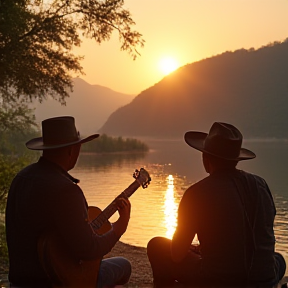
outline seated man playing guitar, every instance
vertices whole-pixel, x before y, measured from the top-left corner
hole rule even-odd
[[[131,205],[127,197],[119,197],[114,202],[115,210],[119,211],[119,217],[109,230],[101,234],[97,233],[90,224],[87,202],[81,188],[76,184],[80,181],[67,174],[75,165],[79,155],[81,144],[97,138],[100,134],[95,134],[85,138],[80,137],[76,129],[73,117],[66,116],[47,119],[42,122],[42,137],[32,139],[26,143],[27,148],[34,150],[44,150],[38,162],[28,166],[18,173],[12,182],[8,196],[6,211],[6,232],[10,263],[9,278],[11,286],[46,287],[64,286],[101,287],[128,283],[131,272],[131,266],[129,261],[122,257],[109,258],[102,260],[103,256],[109,252],[126,230],[129,221]]]

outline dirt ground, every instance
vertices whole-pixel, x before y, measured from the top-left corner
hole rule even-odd
[[[111,252],[107,255],[111,257],[116,256],[122,256],[126,258],[131,262],[132,266],[132,274],[127,288],[132,288],[136,287],[141,288],[153,288],[153,280],[151,267],[146,253],[146,248],[133,246],[120,242],[118,242]],[[279,284],[270,288],[288,288],[287,281],[288,283],[288,268],[284,277]],[[261,286],[233,287],[228,286],[224,288],[261,288]],[[178,284],[171,287],[166,288],[191,288],[191,287]],[[216,288],[214,287],[207,287],[204,284],[201,288]],[[198,288],[200,287],[192,287],[194,288]],[[269,288],[268,286],[264,288]]]
[[[152,273],[149,262],[146,252],[146,248],[133,246],[120,242],[118,242],[112,250],[107,256],[108,257],[118,256],[122,256],[126,258],[131,262],[132,266],[132,274],[129,283],[129,287],[153,287],[152,282],[153,281],[152,277]],[[8,263],[2,259],[0,259],[0,287],[9,287],[7,286]]]
[[[152,284],[153,280],[151,267],[146,253],[146,248],[133,246],[123,243],[119,241],[112,250],[107,256],[111,257],[116,256],[122,256],[126,258],[131,262],[132,266],[132,274],[129,282],[129,286],[132,285],[141,285]]]
[[[112,250],[106,257],[121,256],[127,258],[131,262],[132,266],[132,274],[128,285],[125,285],[126,288],[153,288],[153,283],[152,272],[148,258],[146,252],[146,248],[129,245],[121,242],[118,242]],[[0,287],[10,287],[7,279],[8,269],[8,263],[0,259]],[[287,283],[288,281],[287,270],[285,276],[279,284],[274,286],[273,288],[288,288]],[[172,287],[183,288],[185,287],[181,285],[177,285]],[[257,288],[255,287],[244,287],[247,288]],[[189,288],[187,285],[185,288]],[[212,286],[207,288],[213,288]],[[234,287],[229,287],[230,288],[236,288]],[[167,288],[172,288],[171,286]]]

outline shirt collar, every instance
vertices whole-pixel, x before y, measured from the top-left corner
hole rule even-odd
[[[38,163],[43,164],[47,166],[50,166],[52,170],[53,169],[58,171],[73,182],[73,183],[77,184],[81,181],[79,179],[75,178],[72,176],[60,166],[57,164],[51,161],[50,161],[42,156],[41,156],[38,161]]]

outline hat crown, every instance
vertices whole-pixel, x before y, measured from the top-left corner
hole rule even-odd
[[[222,158],[230,159],[234,159],[238,157],[240,153],[242,142],[243,137],[241,133],[237,128],[230,124],[219,122],[215,122],[210,129],[209,133],[206,138],[204,144],[204,148],[207,152]]]
[[[219,122],[215,122],[210,129],[209,134],[202,132],[194,131],[190,131],[186,132],[184,137],[187,144],[192,147],[204,153],[207,153],[216,157],[228,160],[236,161],[252,159],[256,157],[255,153],[247,149],[242,147],[242,141],[243,137],[241,133],[237,128],[230,124]]]
[[[87,137],[80,137],[79,133],[76,129],[74,117],[70,116],[61,116],[47,119],[42,121],[42,137],[34,138],[25,143],[28,149],[37,150],[55,149],[78,144],[83,144],[92,140],[100,136],[98,134],[93,134]]]
[[[62,117],[58,117],[47,119],[43,121],[42,122],[42,127],[43,143],[46,145],[60,145],[77,141],[79,138],[79,134],[76,129],[75,123],[75,119],[73,117],[69,116],[64,116]]]

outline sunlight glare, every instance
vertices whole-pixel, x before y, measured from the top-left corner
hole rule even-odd
[[[166,58],[162,58],[159,62],[159,67],[161,71],[164,75],[166,75],[172,72],[178,68],[179,67],[179,63],[174,58],[170,57],[164,57]]]
[[[172,237],[175,231],[177,223],[177,210],[178,208],[175,200],[174,191],[174,177],[170,174],[166,179],[168,185],[166,192],[164,206],[165,219],[166,233],[166,237],[170,239],[172,239]]]

